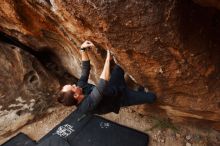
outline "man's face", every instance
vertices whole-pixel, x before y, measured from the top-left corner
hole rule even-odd
[[[79,96],[82,94],[82,90],[79,86],[78,88],[75,84],[73,85],[67,85],[63,86],[62,90],[60,91],[65,92],[70,91],[74,92],[74,97],[72,97],[78,100]]]

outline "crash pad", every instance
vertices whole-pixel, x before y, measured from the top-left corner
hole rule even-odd
[[[61,137],[71,146],[125,146],[147,146],[148,144],[149,139],[148,135],[142,132],[136,130],[116,123],[96,115],[88,115],[80,116],[76,114],[78,113],[72,113],[63,121],[52,130],[39,141],[39,143],[45,142],[49,139],[53,141],[53,137],[57,139],[57,135]]]
[[[18,134],[17,135],[13,137],[2,145],[3,146],[35,146],[38,144],[26,135],[24,133],[20,133]]]
[[[148,135],[142,132],[136,130],[116,123],[99,116],[91,114],[83,115],[79,114],[76,109],[76,111],[72,113],[59,124],[54,128],[47,134],[37,142],[36,142],[31,139],[26,135],[22,133],[20,133],[2,145],[3,146],[147,146],[149,139]]]

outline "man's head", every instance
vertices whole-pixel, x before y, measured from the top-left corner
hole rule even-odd
[[[58,102],[62,103],[63,105],[68,106],[76,105],[80,103],[84,96],[82,92],[82,90],[79,86],[78,88],[75,84],[73,85],[67,85],[63,86],[62,90],[60,92],[58,98]]]

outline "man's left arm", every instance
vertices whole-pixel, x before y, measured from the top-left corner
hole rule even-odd
[[[108,50],[107,56],[103,70],[101,74],[99,82],[97,86],[93,88],[92,92],[90,93],[89,97],[88,97],[82,102],[80,106],[80,111],[81,109],[83,113],[87,113],[86,112],[94,110],[95,108],[99,103],[102,99],[103,98],[103,94],[105,90],[106,86],[107,87],[109,79],[110,79],[110,53]]]
[[[81,76],[77,84],[78,86],[82,87],[86,84],[87,84],[90,72],[90,60],[88,54],[88,48],[94,46],[92,42],[88,41],[85,41],[81,46],[80,50],[81,54],[82,62],[82,71]]]

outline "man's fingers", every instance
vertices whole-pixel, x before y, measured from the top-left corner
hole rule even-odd
[[[95,45],[90,41],[86,40],[81,46],[81,48],[93,47]]]
[[[85,41],[86,45],[90,46],[94,46],[94,44],[90,41],[86,41],[86,43]]]
[[[91,46],[93,46],[95,45],[91,42],[89,42],[90,47]]]
[[[92,42],[90,41],[85,41],[86,44],[92,44]]]

